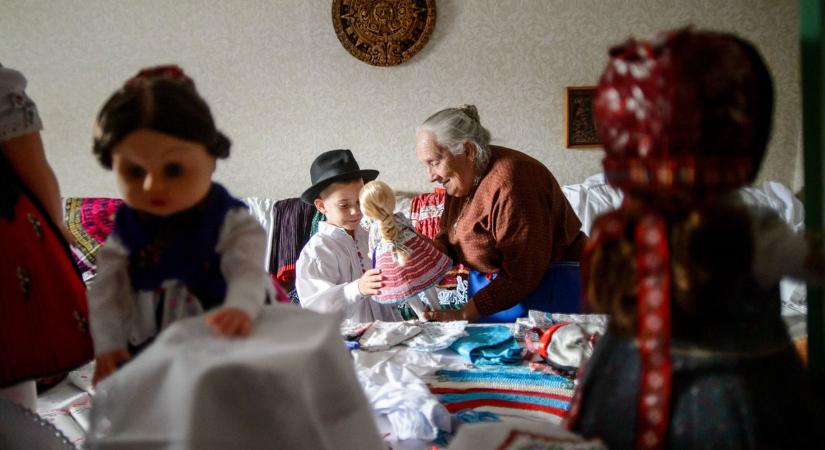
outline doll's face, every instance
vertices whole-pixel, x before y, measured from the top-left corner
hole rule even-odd
[[[359,225],[362,215],[359,197],[360,192],[364,185],[363,180],[359,179],[354,181],[333,183],[322,192],[321,197],[315,200],[315,206],[322,213],[326,215],[326,219],[328,223],[341,227],[349,232],[353,232]]]
[[[192,208],[205,198],[211,187],[211,178],[216,166],[216,158],[208,152],[203,145],[147,129],[140,129],[128,135],[117,144],[112,150],[112,166],[117,178],[118,186],[125,203],[134,209],[158,216],[167,216]]]

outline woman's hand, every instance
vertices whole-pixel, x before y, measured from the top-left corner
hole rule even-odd
[[[481,318],[481,316],[476,307],[473,301],[469,301],[464,308],[457,310],[444,309],[433,311],[425,311],[424,314],[427,320],[440,322],[466,320],[470,322],[474,322]]]
[[[359,290],[362,295],[375,295],[380,293],[380,289],[382,286],[382,280],[381,271],[378,269],[368,269],[358,281],[358,286]]]
[[[226,336],[246,336],[250,334],[252,327],[252,321],[248,314],[239,308],[231,307],[222,307],[206,316],[206,323],[210,325],[219,335]]]
[[[101,355],[96,358],[95,370],[93,376],[93,384],[95,385],[102,380],[110,375],[117,370],[122,363],[130,359],[132,357],[126,349],[119,349]]]

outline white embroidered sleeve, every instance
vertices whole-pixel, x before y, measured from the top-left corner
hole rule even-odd
[[[116,350],[127,348],[129,325],[135,313],[130,280],[128,274],[128,252],[121,242],[114,236],[110,236],[97,253],[97,273],[90,285],[87,293],[90,319],[90,325],[96,356]]]
[[[221,271],[226,281],[227,289],[224,305],[238,308],[245,311],[253,321],[259,314],[267,297],[274,298],[274,288],[264,266],[264,257],[266,250],[266,233],[256,219],[250,214],[246,208],[238,208],[228,212],[224,221],[218,240],[216,248],[217,253],[221,255]]]
[[[313,245],[309,243],[303,250],[296,264],[296,286],[302,307],[317,312],[332,312],[345,311],[348,305],[354,304],[363,297],[358,288],[358,280],[350,281],[342,280],[342,271],[339,267],[339,260],[335,253],[325,245]]]

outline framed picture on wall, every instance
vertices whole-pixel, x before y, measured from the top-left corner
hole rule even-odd
[[[596,86],[565,87],[565,143],[567,148],[598,148],[600,145],[596,129],[594,118],[593,98],[596,90]]]

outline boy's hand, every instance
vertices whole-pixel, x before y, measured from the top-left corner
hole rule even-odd
[[[96,385],[100,381],[107,377],[117,370],[121,363],[131,358],[129,352],[125,349],[119,349],[101,355],[96,358],[95,370],[93,376],[93,385]]]
[[[252,327],[252,321],[246,312],[238,308],[230,307],[222,307],[206,316],[206,321],[219,335],[226,336],[246,336],[250,334]]]
[[[368,269],[358,281],[358,286],[359,290],[362,295],[375,295],[380,293],[380,289],[382,286],[382,277],[379,269]]]

